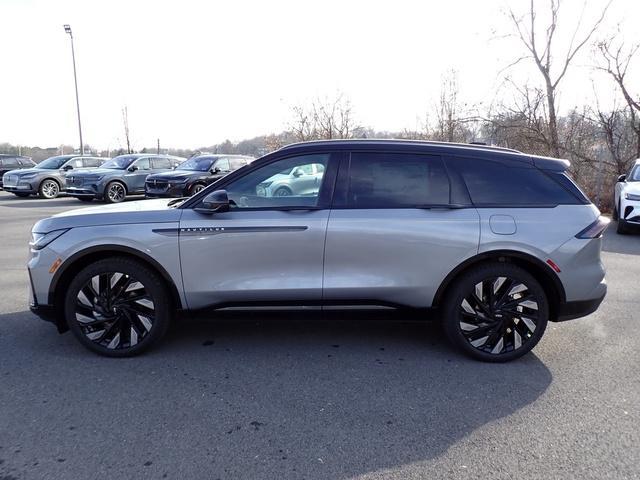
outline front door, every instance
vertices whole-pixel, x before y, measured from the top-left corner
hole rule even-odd
[[[182,214],[179,230],[180,254],[185,292],[189,308],[196,309],[210,306],[295,303],[311,305],[320,303],[322,296],[324,242],[329,214],[329,201],[337,168],[331,154],[314,154],[282,158],[261,166],[219,188],[226,189],[231,205],[230,211],[208,215],[187,208]],[[269,185],[293,169],[311,163],[320,163],[328,174],[319,180],[319,188],[312,193],[275,196]]]
[[[149,158],[142,158],[135,161],[132,166],[136,167],[134,171],[126,171],[125,177],[129,194],[144,192],[144,185],[147,176],[152,173],[151,166]]]

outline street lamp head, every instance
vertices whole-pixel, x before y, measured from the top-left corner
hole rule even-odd
[[[69,24],[65,24],[64,26],[65,32],[71,35],[72,34],[70,25]]]

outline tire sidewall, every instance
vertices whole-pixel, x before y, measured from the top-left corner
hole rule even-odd
[[[127,194],[127,190],[125,185],[121,182],[117,181],[110,181],[106,186],[104,192],[104,199],[105,203],[110,203],[110,204],[123,202],[126,198]],[[119,185],[123,188],[124,192],[124,196],[123,196],[122,200],[117,201],[113,201],[109,196],[109,191],[111,187],[116,184]]]
[[[541,339],[546,329],[549,316],[549,303],[543,288],[537,280],[525,270],[520,267],[506,263],[492,263],[476,267],[459,277],[453,287],[446,296],[442,313],[442,322],[444,330],[449,340],[458,348],[468,355],[476,359],[489,362],[505,362],[521,357],[533,349]],[[499,276],[507,276],[525,284],[537,297],[539,317],[532,337],[528,340],[527,345],[515,351],[501,354],[493,354],[481,351],[471,345],[462,333],[460,326],[460,315],[459,310],[463,299],[480,281]]]
[[[57,197],[59,195],[60,191],[60,184],[56,181],[52,179],[46,179],[41,182],[38,190],[39,194],[40,197],[44,199],[53,199]],[[45,184],[49,183],[52,182],[57,186],[57,190],[55,195],[51,196],[46,196],[44,193],[44,188]]]
[[[159,341],[165,334],[171,321],[172,308],[167,289],[161,277],[140,262],[125,258],[108,258],[96,262],[87,266],[78,273],[66,288],[64,303],[65,320],[76,338],[88,349],[99,354],[110,357],[124,357],[133,356],[143,352]],[[135,346],[130,348],[110,350],[93,342],[84,335],[75,317],[75,305],[79,291],[93,276],[108,272],[119,272],[134,276],[137,281],[141,282],[151,297],[154,304],[155,318],[151,331]]]

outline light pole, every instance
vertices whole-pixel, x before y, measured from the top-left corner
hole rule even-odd
[[[72,31],[70,25],[66,24],[65,23],[64,28],[66,33],[69,34],[71,41],[71,45],[73,65],[74,78],[75,86],[75,90],[77,109],[78,127],[79,131],[80,147],[80,152],[82,157],[84,154],[84,146],[83,142],[81,124],[80,113],[77,78],[74,47]]]

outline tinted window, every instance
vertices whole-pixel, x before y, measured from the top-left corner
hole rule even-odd
[[[3,164],[3,167],[8,168],[18,168],[21,166],[16,158],[6,158],[2,160]]]
[[[23,166],[29,167],[33,167],[35,164],[32,159],[26,158],[21,158],[19,159],[18,159],[20,164]]]
[[[292,157],[276,161],[255,170],[232,182],[225,187],[233,209],[252,208],[310,207],[317,206],[324,175],[320,173],[308,175],[301,171],[295,175],[291,173],[306,165],[319,164],[326,168],[329,160],[329,154],[316,154]]]
[[[137,160],[134,165],[139,169],[137,170],[150,170],[150,162],[149,158],[142,158],[144,159]]]
[[[103,163],[103,159],[93,158],[86,158],[85,157],[84,162],[85,167],[98,167]]]
[[[464,159],[458,158],[449,160],[461,174],[475,205],[522,206],[553,206],[559,204],[574,204],[581,202],[564,187],[542,171],[536,168],[515,165],[494,161],[471,158]]]
[[[423,155],[388,153],[353,153],[351,157],[347,198],[347,205],[354,208],[410,208],[422,205],[449,204],[449,180],[440,158]]]
[[[226,172],[230,170],[229,160],[225,158],[221,159],[219,159],[215,164],[215,168],[216,168],[221,172]]]
[[[168,169],[172,168],[171,161],[167,158],[156,158],[152,159],[153,168],[156,169]]]

